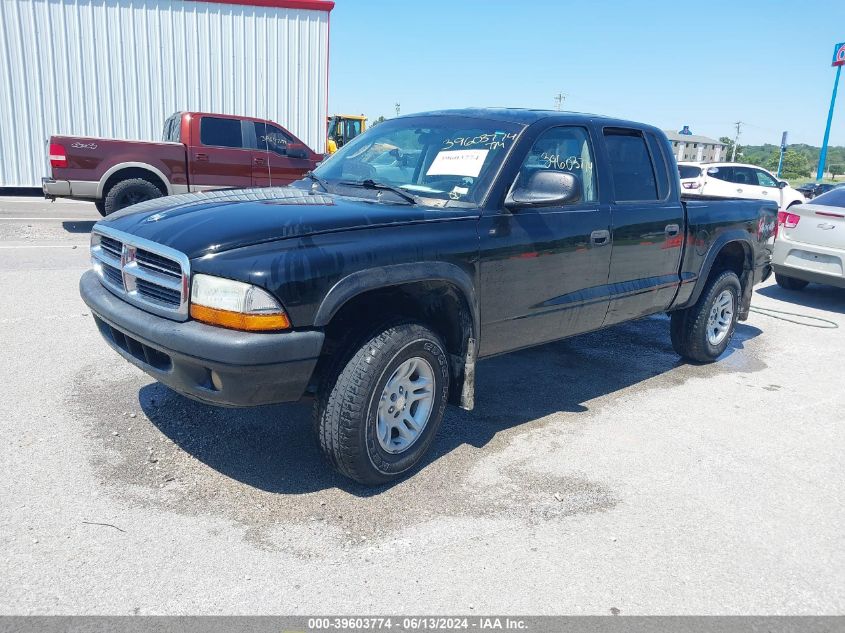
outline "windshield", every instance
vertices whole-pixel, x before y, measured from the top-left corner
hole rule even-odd
[[[682,179],[698,178],[701,174],[701,169],[697,167],[685,165],[680,165],[678,167],[681,180]]]
[[[442,116],[421,116],[396,119],[379,124],[356,137],[314,170],[314,174],[325,182],[333,191],[356,185],[365,185],[367,181],[399,188],[417,197],[419,203],[434,206],[476,206],[481,203],[506,155],[522,129],[521,125],[479,118]]]

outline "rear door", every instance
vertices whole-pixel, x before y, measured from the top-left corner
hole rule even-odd
[[[288,156],[287,151],[289,145],[296,142],[293,136],[281,127],[265,122],[256,121],[249,124],[253,126],[254,134],[253,172],[253,186],[273,186],[286,185],[301,178],[305,172],[312,168],[314,162],[306,158],[297,158]]]
[[[683,208],[679,201],[674,178],[669,179],[670,162],[667,157],[667,149],[654,134],[636,129],[610,127],[603,130],[605,149],[611,171],[613,200],[611,221],[612,227],[612,250],[609,279],[611,297],[605,324],[613,324],[664,310],[670,305],[679,284],[679,272],[685,222]]]
[[[252,186],[252,150],[245,140],[240,119],[220,116],[202,116],[196,124],[199,128],[199,133],[192,136],[200,141],[189,149],[189,162],[191,191],[200,191],[208,189],[248,187]]]
[[[710,166],[705,169],[705,177],[704,185],[701,190],[702,194],[711,196],[736,197],[736,187],[733,182],[734,170],[733,166]]]

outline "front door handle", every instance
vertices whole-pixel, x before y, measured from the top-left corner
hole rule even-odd
[[[610,242],[610,232],[607,230],[596,230],[591,233],[590,238],[592,244],[598,246],[602,246]]]
[[[254,164],[257,166],[262,166],[266,165],[266,162],[264,158],[256,157],[258,158],[254,158]]]
[[[736,191],[738,192],[736,193],[741,193],[744,191],[740,188],[739,187]]]
[[[196,154],[195,155],[195,160],[198,161],[208,161],[208,154],[204,153],[198,153]]]
[[[665,227],[665,233],[669,236],[676,236],[680,232],[680,228],[678,224],[670,224]]]

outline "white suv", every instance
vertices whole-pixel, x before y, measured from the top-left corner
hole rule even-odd
[[[770,200],[776,201],[782,211],[794,205],[806,202],[805,197],[798,191],[789,186],[785,181],[778,179],[768,171],[753,165],[733,163],[704,163],[680,162],[678,164],[683,194]]]

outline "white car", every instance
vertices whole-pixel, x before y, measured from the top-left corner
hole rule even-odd
[[[785,289],[800,290],[810,282],[825,284],[845,288],[845,189],[839,187],[813,198],[812,202],[779,212],[777,236],[775,240],[772,263],[777,283]]]
[[[806,202],[805,197],[798,191],[789,186],[786,181],[780,180],[766,170],[753,165],[733,163],[704,163],[682,162],[678,164],[683,194],[770,200],[776,201],[782,211],[794,205]]]

